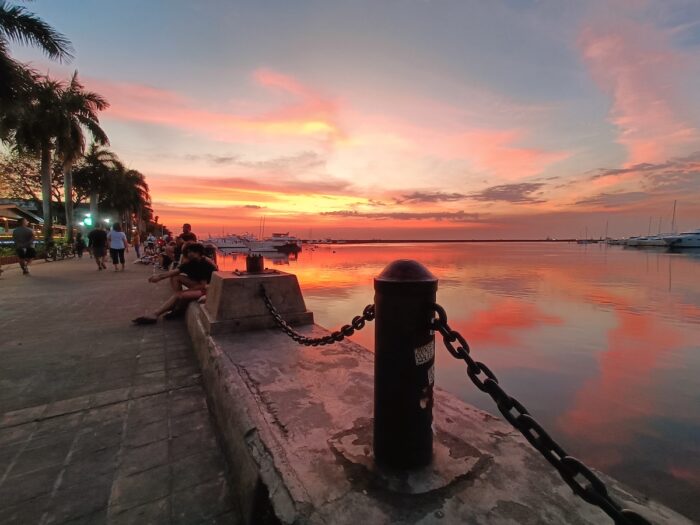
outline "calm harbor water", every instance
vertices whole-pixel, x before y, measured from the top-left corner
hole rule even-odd
[[[297,274],[309,309],[314,311],[316,322],[331,329],[346,323],[373,299],[373,279],[389,262],[403,257],[422,261],[439,279],[438,302],[446,308],[451,325],[462,332],[472,347],[473,356],[489,365],[509,393],[518,398],[571,454],[696,520],[700,519],[700,363],[700,255],[636,250],[614,246],[553,243],[425,244],[345,245],[305,247],[296,260],[269,260],[266,265]],[[491,413],[498,413],[490,398],[473,387],[466,376],[464,365],[452,358],[446,350],[436,350],[436,385]],[[223,269],[245,268],[245,259],[230,255],[221,259]],[[372,350],[373,330],[366,329],[352,338]]]

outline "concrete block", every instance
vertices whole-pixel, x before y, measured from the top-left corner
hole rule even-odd
[[[274,306],[287,322],[293,325],[313,324],[313,314],[307,310],[296,275],[274,270],[268,270],[264,273],[254,274],[231,272],[214,272],[207,294],[207,298],[202,321],[209,333],[239,332],[274,327],[275,322],[265,305],[260,288],[264,287]]]

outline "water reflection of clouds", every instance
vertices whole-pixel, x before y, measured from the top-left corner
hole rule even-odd
[[[481,310],[466,318],[457,316],[451,323],[459,330],[468,335],[470,343],[481,346],[492,346],[515,347],[522,344],[519,334],[546,325],[558,325],[563,323],[562,318],[544,313],[537,304],[510,297],[493,302],[487,309]]]
[[[499,276],[473,277],[469,283],[491,293],[511,297],[531,297],[537,293],[537,288],[536,284],[540,279],[537,274],[531,274],[511,275]]]

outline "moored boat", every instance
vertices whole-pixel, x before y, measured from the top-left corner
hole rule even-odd
[[[698,229],[693,231],[685,232],[675,235],[670,235],[663,237],[665,244],[673,248],[700,248],[700,229]]]
[[[289,232],[283,233],[273,233],[272,236],[265,239],[260,240],[253,238],[246,238],[247,244],[251,252],[271,252],[294,253],[301,251],[301,239],[298,238],[289,234]]]
[[[230,251],[245,252],[250,251],[247,243],[243,237],[236,235],[228,235],[223,237],[216,237],[207,239],[207,241],[217,247],[217,249]]]

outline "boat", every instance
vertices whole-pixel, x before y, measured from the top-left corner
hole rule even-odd
[[[655,235],[648,234],[647,236],[633,237],[629,238],[625,244],[628,246],[637,247],[665,247],[670,244],[665,239],[675,237],[676,207],[678,201],[674,201],[673,208],[671,228],[673,233],[661,233],[662,218],[659,216],[659,226],[658,233]],[[649,229],[651,231],[651,218],[650,216]]]
[[[293,253],[298,253],[301,249],[302,241],[298,237],[292,236],[287,232],[282,233],[273,233],[271,237],[259,240],[251,236],[243,236],[251,252],[261,253],[270,252]]]
[[[685,232],[675,235],[670,235],[663,237],[666,245],[672,248],[700,248],[700,229],[698,229],[693,231]]]
[[[583,239],[579,239],[575,242],[580,245],[584,245],[596,243],[599,241],[589,238],[588,235],[588,231],[587,226],[585,230],[585,235]]]
[[[254,235],[248,233],[240,235],[233,234],[221,237],[210,238],[206,241],[216,246],[220,250],[228,252],[279,253],[298,253],[301,249],[302,240],[286,232],[284,233],[273,233],[271,237],[259,239]]]
[[[664,240],[664,236],[669,234],[662,234],[658,235],[643,237],[639,237],[633,240],[628,241],[627,245],[637,247],[664,247],[668,245]]]
[[[246,252],[250,251],[247,243],[243,237],[236,235],[229,235],[221,237],[216,237],[207,239],[207,242],[212,244],[220,250],[242,252]]]

